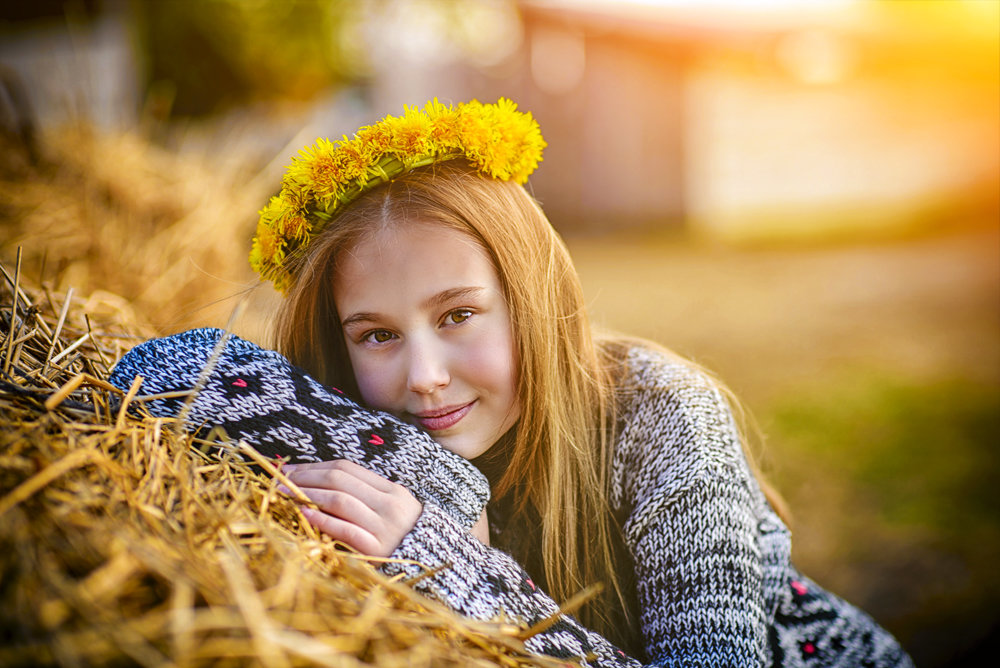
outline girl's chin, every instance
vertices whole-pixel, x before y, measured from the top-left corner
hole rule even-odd
[[[487,451],[493,444],[484,444],[477,439],[463,438],[457,435],[447,436],[431,436],[444,448],[468,460],[475,459]]]

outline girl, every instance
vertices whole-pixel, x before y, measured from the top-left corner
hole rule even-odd
[[[504,99],[495,104],[430,105],[361,129],[353,140],[319,142],[292,162],[278,195],[262,210],[250,262],[288,295],[275,319],[276,348],[321,383],[340,388],[329,394],[308,378],[286,395],[269,391],[267,399],[291,404],[297,416],[320,397],[325,406],[352,406],[349,414],[331,407],[313,421],[354,421],[361,410],[337,394],[342,392],[373,411],[380,432],[358,429],[362,441],[382,454],[361,454],[348,447],[297,458],[328,461],[290,465],[289,476],[319,507],[306,515],[318,529],[366,554],[393,558],[381,567],[388,575],[434,572],[414,585],[461,613],[481,620],[506,616],[534,626],[587,585],[602,582],[605,591],[579,611],[579,620],[566,615],[527,641],[529,649],[556,657],[585,657],[590,665],[911,665],[896,641],[863,613],[799,574],[790,561],[790,537],[749,466],[730,407],[713,380],[650,342],[595,336],[587,320],[582,292],[567,251],[538,206],[521,185],[540,160],[543,143],[535,121]],[[198,419],[223,423],[258,444],[275,442],[274,431],[237,424],[219,403],[206,402]],[[164,359],[145,352],[115,369],[123,386],[138,371],[155,383]],[[254,368],[229,366],[223,388],[229,397]],[[482,472],[493,496],[484,509],[474,501]],[[306,438],[285,433],[290,454],[301,455]],[[383,454],[387,431],[393,435],[395,449]],[[296,420],[271,420],[286,429]]]

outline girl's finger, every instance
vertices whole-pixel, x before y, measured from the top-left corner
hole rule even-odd
[[[378,513],[369,505],[373,491],[362,491],[360,496],[348,491],[306,487],[301,489],[317,506],[320,510],[327,514],[360,526],[370,531],[382,523]]]
[[[315,527],[337,540],[348,545],[360,553],[375,555],[380,552],[380,542],[377,537],[362,527],[338,517],[310,508],[303,508],[302,511],[308,521]]]
[[[331,460],[333,461],[304,465],[298,465],[287,475],[296,485],[320,488],[337,488],[341,486],[350,484],[349,479],[354,479],[364,483],[384,493],[391,493],[395,488],[395,483],[359,465],[347,460]]]

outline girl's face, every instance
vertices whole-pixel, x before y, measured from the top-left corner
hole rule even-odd
[[[480,246],[465,234],[442,225],[410,222],[383,228],[338,258],[333,294],[355,376],[363,400],[372,407],[389,412],[425,430],[445,448],[470,460],[489,449],[518,420],[520,408],[517,393],[518,357],[515,348],[510,316],[494,266]]]

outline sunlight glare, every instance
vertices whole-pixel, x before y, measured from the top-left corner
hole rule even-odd
[[[857,0],[825,0],[821,3],[805,3],[800,0],[597,0],[591,4],[618,5],[628,5],[669,8],[718,9],[743,9],[755,11],[770,11],[781,9],[799,10],[809,8],[820,8],[824,10],[839,9],[856,3]]]

